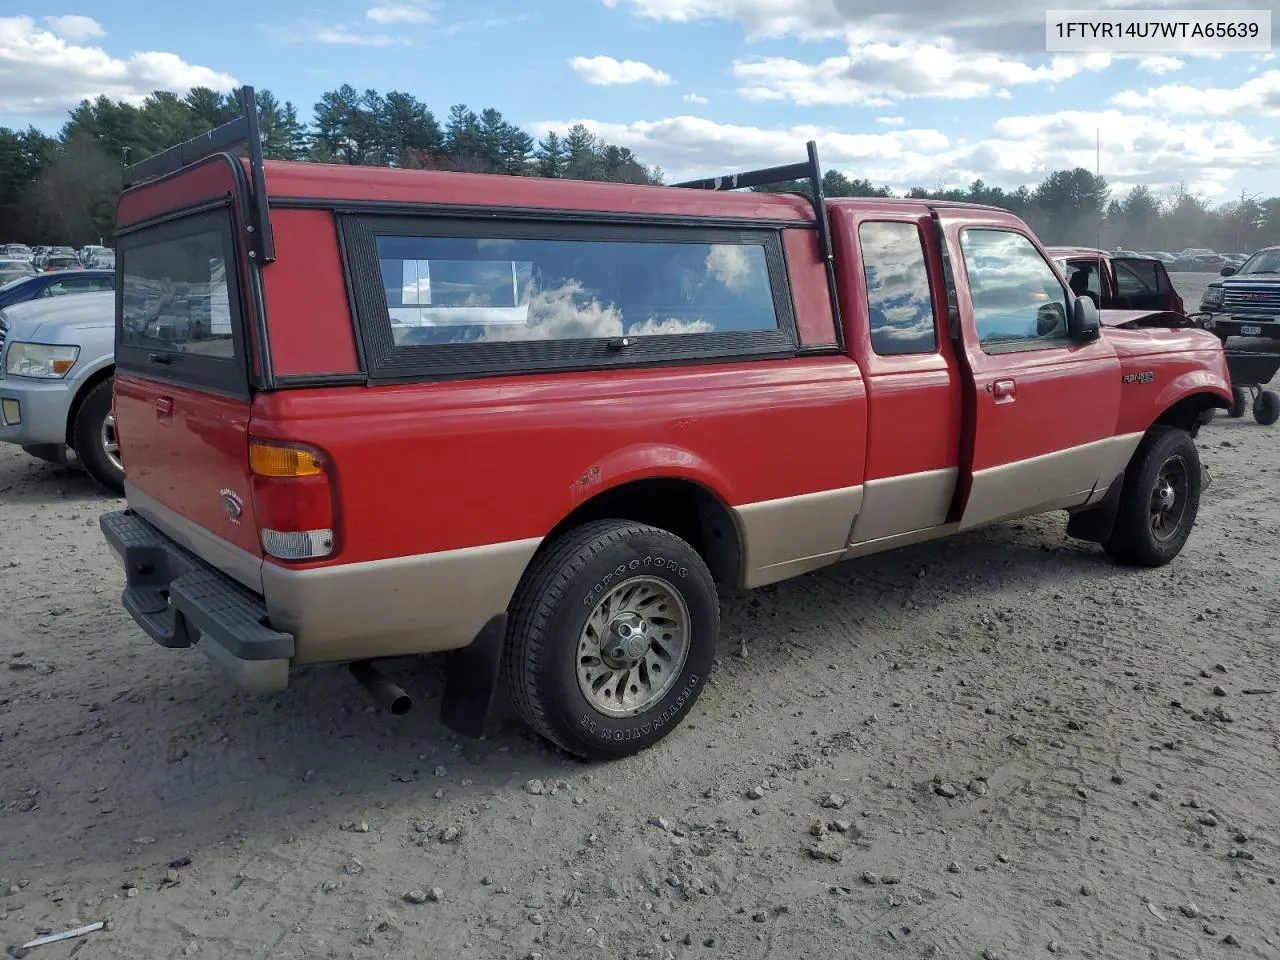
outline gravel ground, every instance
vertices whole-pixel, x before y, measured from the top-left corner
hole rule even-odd
[[[1245,419],[1212,422],[1198,441],[1215,479],[1184,555],[1162,571],[1120,569],[1093,547],[1066,540],[1064,517],[1054,514],[850,563],[725,601],[721,660],[690,720],[644,756],[588,767],[547,748],[505,712],[481,742],[454,738],[433,719],[439,665],[418,658],[387,665],[419,705],[404,718],[376,712],[341,667],[312,667],[284,695],[256,700],[232,691],[196,651],[165,651],[146,639],[118,606],[121,576],[97,530],[97,514],[119,504],[78,473],[0,449],[0,947],[103,919],[107,929],[30,951],[33,958],[131,958],[574,958],[1037,957],[1053,953],[1092,958],[1280,956],[1280,630],[1279,432]]]

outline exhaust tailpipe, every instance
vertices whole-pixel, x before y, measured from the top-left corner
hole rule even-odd
[[[350,663],[349,668],[354,677],[378,705],[382,706],[394,715],[403,715],[412,708],[412,700],[403,689],[386,678],[376,669],[371,661],[363,660]]]

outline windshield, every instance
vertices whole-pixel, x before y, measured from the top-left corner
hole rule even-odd
[[[17,279],[11,280],[0,285],[0,292],[4,292],[14,288],[25,282],[32,275],[28,273],[22,276]]]
[[[1280,249],[1271,249],[1257,252],[1239,267],[1236,275],[1257,274],[1273,274],[1280,273]]]

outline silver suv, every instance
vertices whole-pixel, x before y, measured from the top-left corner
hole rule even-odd
[[[33,456],[55,463],[66,463],[70,451],[99,483],[116,493],[123,492],[124,472],[116,440],[112,404],[114,365],[114,291],[105,291],[19,303],[0,311],[0,442],[16,443]]]

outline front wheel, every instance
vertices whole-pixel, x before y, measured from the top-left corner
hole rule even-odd
[[[1245,412],[1249,402],[1250,394],[1247,388],[1237,386],[1232,388],[1232,403],[1229,409],[1228,413],[1231,418],[1242,418]]]
[[[1151,428],[1127,467],[1113,532],[1103,546],[1107,553],[1120,562],[1134,566],[1156,567],[1166,565],[1180,553],[1189,536],[1197,515],[1203,480],[1201,463],[1196,446],[1187,431],[1164,425]]]
[[[91,388],[80,403],[72,427],[72,446],[88,473],[100,484],[117,495],[123,494],[125,474],[116,435],[112,404],[113,378],[109,377]]]
[[[533,729],[568,752],[588,761],[613,759],[637,753],[657,743],[683,721],[704,688],[715,654],[719,625],[718,595],[712,576],[698,553],[680,537],[652,526],[620,520],[605,520],[585,524],[559,537],[534,562],[512,601],[504,665],[516,709]]]

